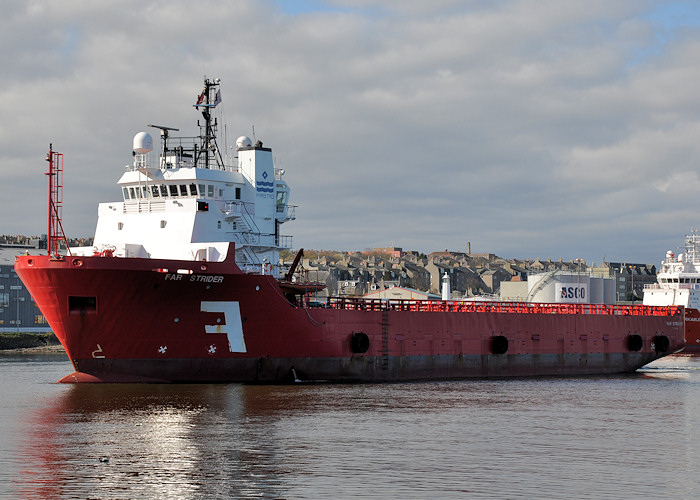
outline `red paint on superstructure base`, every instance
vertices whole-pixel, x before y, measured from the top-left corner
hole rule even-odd
[[[234,263],[100,257],[75,257],[21,256],[14,266],[64,347],[77,372],[62,381],[222,382],[285,383],[296,379],[358,382],[490,377],[608,374],[633,371],[650,362],[684,348],[684,313],[682,308],[602,308],[605,313],[558,313],[565,308],[541,307],[535,312],[469,312],[370,310],[296,307],[289,303],[273,276],[243,274]],[[205,332],[205,325],[225,325],[218,313],[201,311],[202,301],[239,303],[246,353],[229,352],[227,334]],[[364,353],[353,353],[350,338],[359,331],[369,336],[369,349]],[[505,336],[508,340],[507,354],[492,354],[493,336]],[[629,335],[639,335],[643,341],[640,351],[629,351]],[[667,337],[669,347],[658,353],[657,336]],[[81,299],[94,296],[95,306]]]

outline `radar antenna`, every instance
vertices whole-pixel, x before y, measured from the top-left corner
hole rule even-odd
[[[162,161],[165,161],[167,151],[167,140],[169,135],[169,131],[179,131],[179,129],[170,127],[162,126],[153,124],[149,124],[146,126],[150,127],[160,129],[161,143],[162,147],[161,154]]]

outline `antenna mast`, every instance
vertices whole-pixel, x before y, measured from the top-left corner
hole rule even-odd
[[[47,251],[49,256],[59,256],[59,242],[63,241],[70,256],[70,250],[62,226],[63,176],[63,154],[58,153],[53,151],[51,143],[46,159],[49,164],[49,170],[46,174],[49,179],[48,220]]]
[[[205,78],[203,92],[198,96],[197,103],[193,106],[198,110],[200,110],[204,118],[204,124],[198,123],[200,127],[200,139],[202,144],[200,152],[196,156],[204,155],[204,168],[208,169],[213,167],[209,164],[214,162],[219,169],[224,167],[223,159],[216,143],[216,131],[218,124],[216,118],[212,119],[211,115],[213,110],[221,101],[221,96],[219,88],[220,83],[220,79],[216,78],[212,80]],[[199,163],[197,157],[195,164]]]

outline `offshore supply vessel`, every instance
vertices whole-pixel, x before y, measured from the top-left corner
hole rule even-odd
[[[643,305],[664,306],[679,305],[684,307],[685,315],[685,326],[686,346],[683,352],[695,355],[700,354],[700,235],[694,231],[685,236],[684,251],[677,255],[671,250],[667,251],[665,258],[661,263],[661,268],[657,275],[657,283],[644,285]]]
[[[160,132],[160,154],[152,164],[153,139],[143,131],[134,136],[132,159],[119,180],[122,200],[99,204],[94,246],[70,248],[61,255],[59,243],[65,240],[61,220],[64,157],[50,148],[47,159],[49,166],[48,254],[19,256],[14,267],[67,352],[76,372],[63,377],[65,382],[219,382],[286,383],[298,381],[373,382],[455,378],[609,374],[633,371],[656,359],[684,348],[684,311],[682,306],[622,306],[574,303],[553,304],[330,298],[323,303],[312,298],[325,285],[306,281],[296,272],[301,250],[284,274],[278,265],[280,250],[292,248],[291,238],[280,233],[280,226],[296,216],[283,170],[275,168],[270,149],[241,135],[231,158],[223,155],[217,143],[218,118],[212,116],[221,98],[219,79],[207,80],[193,107],[202,114],[199,137],[171,137],[174,128],[154,125]]]

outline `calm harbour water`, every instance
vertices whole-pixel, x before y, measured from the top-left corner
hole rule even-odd
[[[0,496],[4,498],[596,498],[700,498],[700,358],[676,357],[661,359],[636,374],[612,377],[349,385],[252,386],[238,385],[66,385],[53,383],[73,369],[63,355],[0,355],[0,380],[3,404],[0,410]]]

